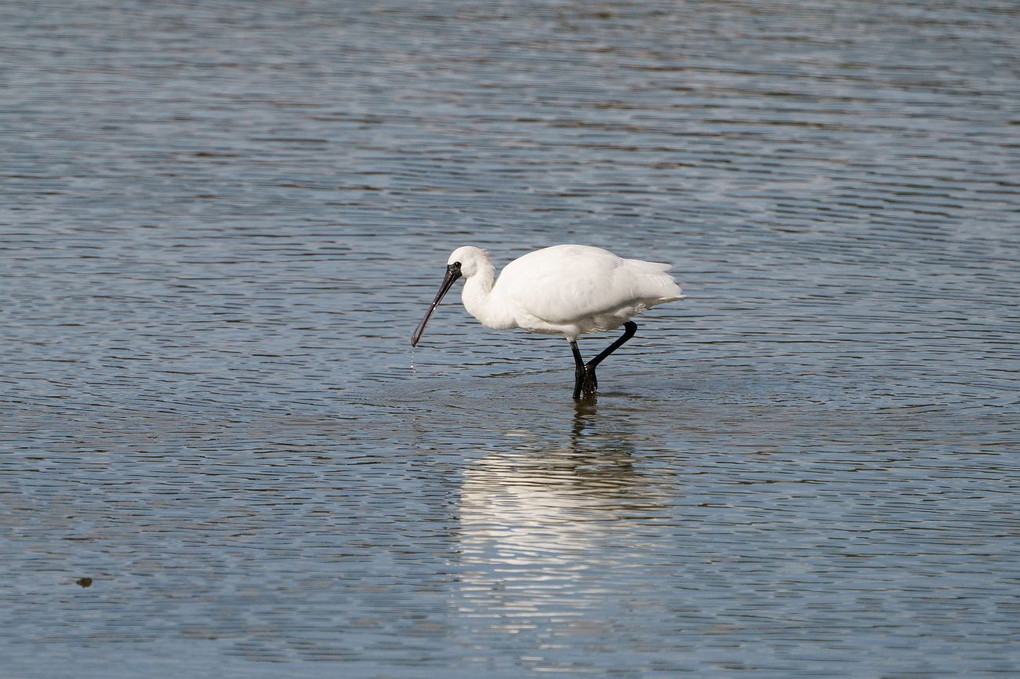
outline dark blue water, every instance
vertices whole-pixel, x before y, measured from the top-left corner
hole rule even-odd
[[[638,677],[1008,677],[1020,672],[1020,316],[1015,299],[1020,286],[1020,12],[1013,2],[346,3],[308,2],[8,3],[0,6],[0,534],[0,677],[517,677],[544,674]],[[450,295],[413,352],[408,339],[439,285],[448,252],[465,243],[488,248],[499,266],[531,249],[560,242],[598,244],[624,256],[671,262],[688,298],[640,317],[638,335],[601,367],[597,403],[572,402],[573,361],[563,340],[481,328]],[[580,341],[589,356],[612,339],[592,335]]]

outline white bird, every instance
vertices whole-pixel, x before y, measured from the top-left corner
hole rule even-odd
[[[563,335],[570,344],[575,361],[574,399],[593,396],[597,388],[596,367],[634,335],[638,326],[629,318],[651,307],[683,298],[682,290],[667,272],[671,265],[623,258],[598,247],[568,244],[549,247],[529,253],[507,264],[497,280],[486,250],[471,246],[460,247],[450,255],[444,280],[431,306],[411,337],[412,347],[417,344],[431,315],[456,280],[465,277],[462,300],[466,310],[486,327],[497,329],[521,328],[529,332]],[[575,339],[581,334],[615,329],[623,324],[625,333],[588,363],[583,362]]]

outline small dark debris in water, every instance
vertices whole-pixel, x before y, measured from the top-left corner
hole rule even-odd
[[[94,580],[90,577],[83,577],[76,580],[76,584],[84,588],[90,587]]]

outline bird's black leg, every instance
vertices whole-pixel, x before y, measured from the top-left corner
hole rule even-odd
[[[579,351],[576,341],[572,340],[570,343],[575,361],[575,384],[573,398],[576,400],[581,398],[582,394],[586,397],[592,397],[597,390],[598,382],[595,370],[600,363],[636,334],[637,324],[628,320],[624,325],[624,334],[589,362],[584,363]]]
[[[624,334],[584,366],[587,384],[586,393],[593,393],[597,388],[597,378],[595,372],[596,367],[606,358],[631,338],[636,333],[637,327],[636,323],[628,320],[624,325],[625,330]]]
[[[570,344],[575,362],[575,383],[573,397],[575,400],[580,398],[581,392],[584,385],[586,373],[586,367],[577,345],[576,340],[570,340]]]

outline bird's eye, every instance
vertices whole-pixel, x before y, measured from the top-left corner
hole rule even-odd
[[[460,269],[461,267],[461,262],[455,262],[451,265],[455,268]]]

